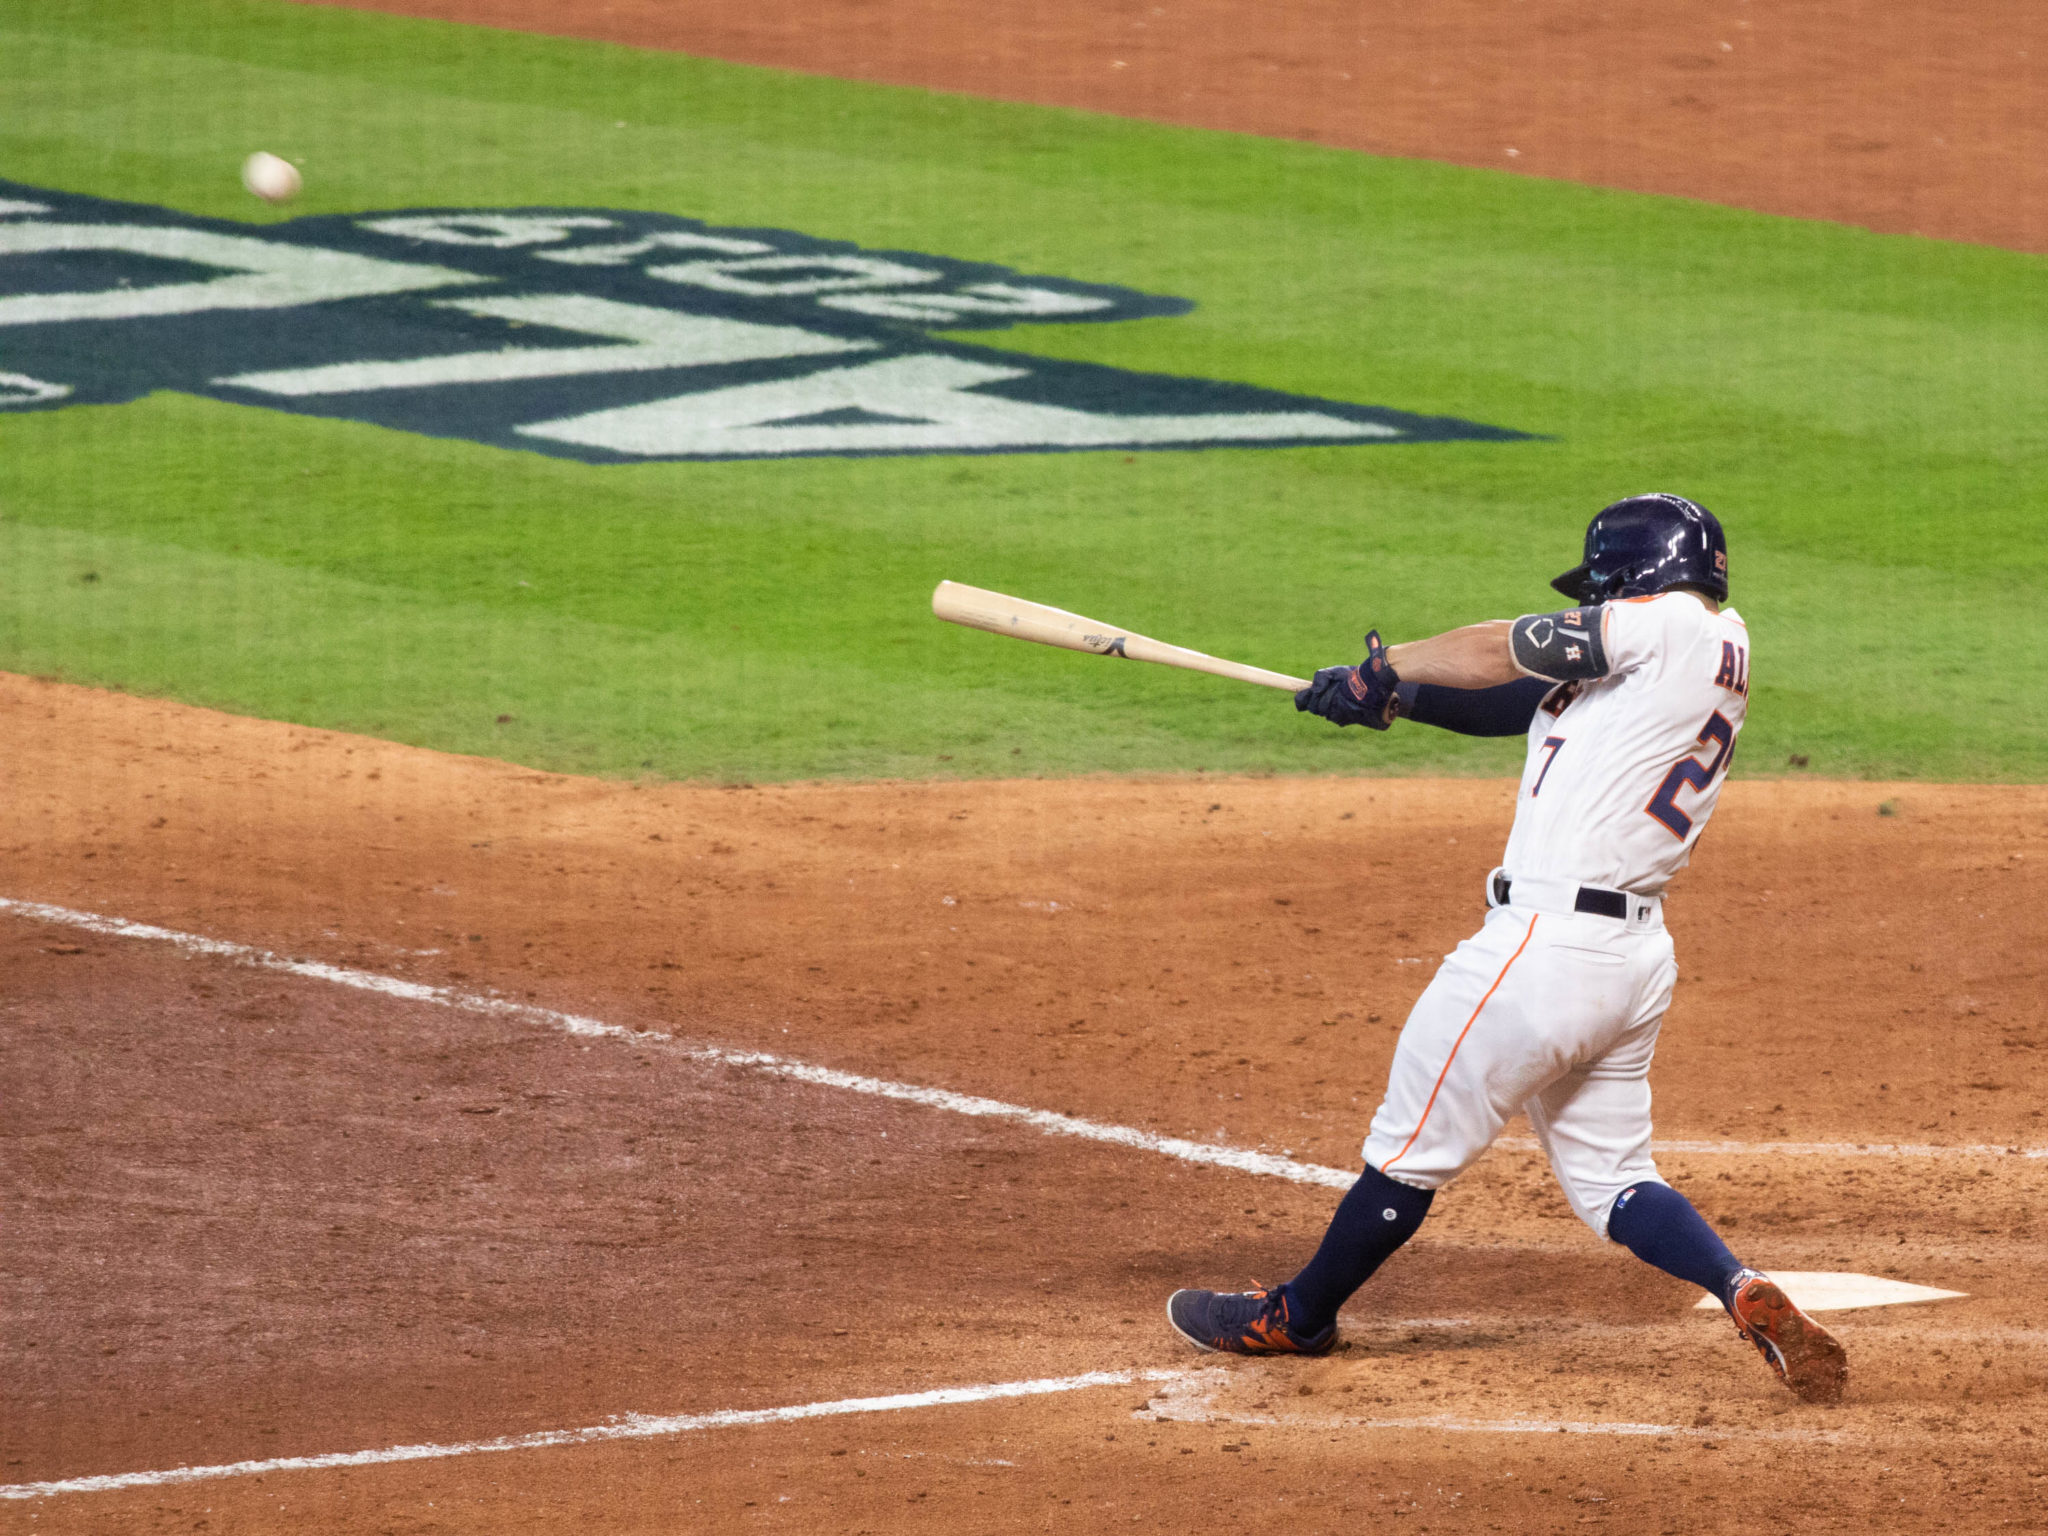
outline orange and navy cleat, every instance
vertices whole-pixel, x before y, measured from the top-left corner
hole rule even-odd
[[[1314,1334],[1302,1333],[1291,1325],[1289,1300],[1283,1287],[1239,1293],[1186,1289],[1174,1292],[1167,1303],[1167,1315],[1172,1327],[1199,1350],[1253,1355],[1284,1354],[1322,1355],[1333,1347],[1337,1333],[1334,1321]]]
[[[1732,1282],[1728,1309],[1741,1335],[1756,1347],[1781,1380],[1800,1400],[1811,1403],[1836,1403],[1843,1397],[1848,1375],[1847,1353],[1832,1335],[1801,1311],[1771,1277],[1753,1270],[1743,1270]]]

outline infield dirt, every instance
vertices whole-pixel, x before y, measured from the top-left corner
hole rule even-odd
[[[1168,1288],[1278,1279],[1306,1256],[1330,1194],[703,1066],[659,1047],[589,1042],[7,918],[9,1305],[22,1334],[3,1457],[35,1478],[558,1428],[619,1414],[751,1407],[1105,1368],[1197,1366],[1157,1316]],[[603,783],[14,677],[0,681],[7,893],[575,1010],[623,1024],[1350,1167],[1404,1011],[1443,952],[1470,930],[1511,809],[1508,786],[1457,780],[1198,779],[708,788]],[[1326,1362],[1229,1365],[1170,1387],[570,1453],[513,1468],[489,1458],[110,1495],[3,1515],[11,1529],[638,1529],[1327,1528],[1376,1514],[1521,1529],[1982,1529],[2041,1516],[2043,1159],[1667,1156],[1665,1169],[1760,1264],[1887,1273],[1971,1293],[1968,1301],[1844,1316],[1857,1373],[1844,1409],[1801,1411],[1687,1290],[1598,1242],[1569,1216],[1536,1155],[1507,1148],[1452,1188],[1420,1238],[1349,1309],[1350,1350]],[[1662,1137],[2038,1146],[2046,789],[1737,782],[1669,910],[1685,971],[1655,1073]],[[1481,1437],[1366,1423],[1447,1416],[1665,1424],[1661,1438]]]

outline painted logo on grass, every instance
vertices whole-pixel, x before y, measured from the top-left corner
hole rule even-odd
[[[1233,384],[1022,356],[934,335],[1039,322],[1101,322],[1186,314],[1189,301],[932,255],[874,250],[775,229],[721,228],[663,214],[600,210],[415,210],[247,225],[0,182],[0,411],[120,402],[165,389],[592,461],[1358,444],[1522,437],[1504,429]]]

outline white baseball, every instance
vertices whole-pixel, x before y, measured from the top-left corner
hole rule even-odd
[[[242,166],[242,183],[250,193],[268,202],[279,203],[293,199],[302,189],[302,178],[297,168],[284,158],[259,150],[248,157]]]

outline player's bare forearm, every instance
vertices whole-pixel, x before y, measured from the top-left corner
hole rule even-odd
[[[1524,675],[1513,662],[1510,639],[1512,621],[1499,620],[1466,626],[1421,640],[1388,647],[1387,659],[1402,681],[1466,689],[1479,689],[1512,682]]]

